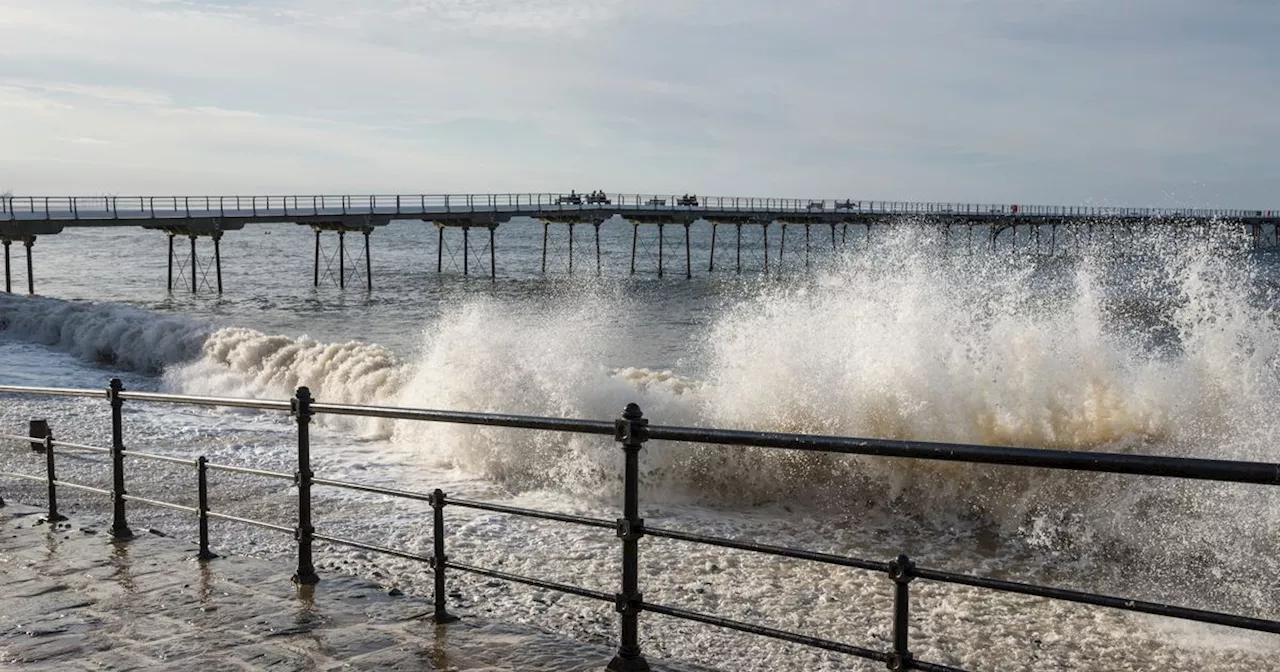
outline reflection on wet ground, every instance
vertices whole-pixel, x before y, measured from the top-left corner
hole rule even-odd
[[[12,505],[0,509],[0,670],[11,664],[25,670],[304,670],[530,670],[602,670],[613,652],[603,647],[585,645],[525,627],[491,623],[473,617],[442,627],[430,622],[431,602],[349,576],[328,573],[318,586],[294,589],[289,568],[256,559],[231,557],[199,562],[195,546],[144,531],[128,542],[111,541],[105,528],[71,521],[47,524],[40,509]],[[674,672],[694,668],[656,667]]]

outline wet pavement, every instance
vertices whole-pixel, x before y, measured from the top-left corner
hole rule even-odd
[[[299,590],[290,583],[291,567],[241,556],[198,562],[194,545],[143,531],[127,543],[112,541],[104,527],[68,521],[49,526],[40,509],[12,504],[0,509],[0,669],[43,670],[174,670],[210,672],[225,670],[420,670],[443,671],[538,670],[573,671],[602,670],[613,652],[521,626],[491,623],[472,618],[439,627],[430,620],[430,600],[403,595],[355,577],[327,573],[319,585]],[[674,671],[689,668],[655,666]]]

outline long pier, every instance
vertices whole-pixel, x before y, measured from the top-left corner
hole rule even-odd
[[[1280,209],[1149,208],[885,201],[880,200],[713,197],[686,195],[578,193],[557,193],[418,195],[373,195],[0,197],[0,237],[5,259],[5,291],[12,291],[10,248],[15,241],[25,246],[28,291],[34,293],[32,248],[38,236],[58,234],[67,228],[133,226],[162,231],[169,235],[169,290],[174,290],[175,237],[188,237],[191,268],[197,265],[197,238],[212,240],[218,292],[222,292],[220,240],[224,232],[240,230],[249,223],[289,222],[311,227],[315,233],[314,284],[320,285],[321,234],[336,233],[341,287],[346,287],[346,233],[364,236],[365,287],[372,289],[369,236],[376,228],[398,220],[418,220],[438,226],[437,271],[442,271],[446,229],[459,229],[463,240],[463,274],[470,274],[470,229],[488,230],[489,276],[496,277],[496,229],[516,217],[537,220],[543,224],[543,268],[545,272],[550,226],[567,225],[570,235],[570,270],[572,266],[573,226],[584,224],[594,227],[597,272],[600,258],[599,227],[615,217],[633,224],[631,273],[636,273],[636,253],[641,226],[657,228],[658,274],[663,276],[664,227],[684,227],[685,277],[693,277],[688,227],[699,220],[711,224],[711,254],[707,272],[714,271],[717,227],[734,226],[741,272],[742,227],[761,227],[768,272],[768,228],[780,225],[780,258],[788,225],[804,227],[807,251],[811,226],[830,226],[832,245],[846,237],[847,227],[923,222],[941,226],[948,237],[954,227],[984,227],[991,246],[1008,230],[1016,242],[1019,227],[1030,227],[1038,246],[1042,226],[1056,239],[1057,227],[1072,224],[1129,227],[1141,225],[1225,226],[1251,233],[1256,248],[1266,229],[1274,241],[1280,222]],[[200,288],[193,272],[191,291]]]

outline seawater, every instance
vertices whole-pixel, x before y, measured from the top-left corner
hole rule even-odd
[[[1270,256],[1246,252],[1238,239],[1153,233],[1091,247],[1060,233],[1055,256],[987,245],[913,223],[853,231],[833,250],[826,226],[814,226],[806,272],[802,227],[791,227],[781,265],[774,226],[769,275],[764,275],[758,228],[744,230],[744,275],[735,275],[732,227],[720,229],[715,274],[706,273],[709,238],[704,224],[692,230],[694,279],[684,280],[683,229],[667,227],[666,278],[658,279],[651,235],[642,240],[638,276],[629,276],[631,227],[608,221],[602,229],[602,273],[596,277],[592,227],[577,226],[574,276],[567,275],[565,228],[554,228],[546,276],[541,273],[541,226],[517,221],[498,229],[498,280],[487,280],[487,235],[473,234],[473,278],[457,275],[459,238],[451,230],[444,274],[435,273],[436,229],[417,223],[397,222],[372,234],[373,291],[360,288],[363,266],[349,265],[346,291],[332,286],[334,238],[326,237],[325,286],[312,288],[312,233],[294,225],[250,225],[223,238],[225,294],[165,292],[166,237],[137,229],[81,229],[39,239],[36,250],[37,297],[0,295],[0,382],[98,387],[120,375],[129,388],[227,396],[286,397],[301,384],[326,401],[609,419],[634,400],[655,423],[1278,461],[1280,331],[1275,309],[1277,265]],[[922,565],[1275,618],[1280,617],[1280,497],[1273,488],[938,463],[654,443],[644,453],[643,515],[651,524],[880,559],[906,552]],[[912,648],[921,659],[977,669],[1280,669],[1276,637],[920,582],[914,584]],[[316,428],[316,471],[321,475],[615,518],[621,452],[608,440],[478,427],[322,417]],[[642,553],[645,598],[882,649],[890,642],[891,583],[882,575],[648,539]],[[461,560],[614,592],[619,557],[612,535],[451,509],[450,555]],[[125,437],[134,448],[292,472],[293,426],[281,415],[130,404]],[[734,669],[858,669],[858,661],[647,615],[641,624],[647,653]],[[588,641],[611,642],[616,628],[610,607],[457,574],[458,610],[529,623]],[[327,533],[429,553],[427,510],[418,504],[320,489],[316,526]],[[21,433],[28,417],[47,417],[59,438],[103,445],[109,435],[104,401],[10,399],[0,406],[2,431]],[[214,509],[291,523],[288,485],[221,475],[213,484]],[[410,590],[430,591],[426,569],[407,562],[327,546],[317,551],[321,571],[352,571]],[[193,496],[191,474],[149,466],[131,474],[131,492],[182,501]],[[217,524],[214,543],[225,550],[289,559],[291,540]],[[190,521],[134,506],[134,521],[183,535]],[[105,482],[101,462],[76,456],[59,469],[86,482]],[[0,452],[5,468],[36,469],[20,445]],[[68,493],[68,507],[101,517],[102,502]],[[38,490],[6,482],[4,494],[42,502]]]

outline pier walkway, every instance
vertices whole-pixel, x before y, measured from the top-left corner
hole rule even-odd
[[[787,227],[802,228],[806,268],[811,243],[811,227],[828,227],[833,250],[846,243],[850,227],[865,227],[864,240],[871,237],[872,228],[925,223],[940,229],[949,241],[954,228],[965,236],[967,250],[974,248],[974,227],[993,250],[1002,236],[1016,249],[1021,228],[1023,241],[1034,241],[1038,254],[1042,239],[1049,240],[1050,255],[1059,251],[1058,228],[1068,229],[1075,249],[1098,228],[1130,231],[1156,226],[1172,231],[1196,228],[1205,236],[1211,228],[1246,232],[1255,249],[1280,247],[1280,209],[1189,209],[883,201],[878,200],[711,197],[692,195],[573,193],[368,195],[0,197],[0,237],[4,260],[4,292],[13,291],[10,248],[15,242],[25,247],[27,291],[36,292],[32,248],[37,238],[77,227],[139,227],[168,233],[168,290],[175,289],[175,268],[199,269],[196,239],[212,239],[213,290],[222,293],[220,240],[225,232],[241,230],[249,223],[293,223],[311,227],[315,234],[312,274],[315,287],[321,285],[322,234],[336,234],[337,286],[345,289],[349,279],[372,291],[373,281],[369,236],[377,227],[403,220],[428,222],[437,227],[436,270],[443,273],[447,229],[453,230],[453,248],[462,250],[462,274],[472,274],[472,228],[488,233],[476,260],[488,277],[497,278],[496,229],[516,218],[529,218],[542,224],[542,272],[546,272],[551,226],[566,228],[569,273],[573,273],[574,226],[587,225],[594,229],[594,264],[579,265],[601,271],[600,226],[617,218],[632,225],[630,274],[637,274],[637,250],[644,246],[656,249],[656,275],[664,276],[665,226],[683,228],[683,271],[684,278],[694,277],[690,227],[695,221],[710,224],[708,274],[716,269],[717,227],[732,227],[735,272],[742,273],[743,228],[753,229],[744,244],[763,249],[763,273],[769,273],[770,229],[775,229],[776,269],[785,254]],[[354,250],[356,262],[348,273],[347,233],[363,235],[363,248]],[[175,252],[175,237],[190,238],[188,252]],[[187,273],[193,294],[201,288],[197,272]],[[642,246],[640,228],[648,229]]]
[[[256,670],[485,671],[571,672],[603,669],[614,652],[521,626],[491,623],[471,617],[443,626],[431,623],[432,602],[348,576],[329,573],[321,584],[295,589],[290,584],[291,568],[241,556],[196,561],[195,546],[148,532],[128,541],[113,541],[104,526],[65,522],[49,527],[42,510],[10,503],[0,513],[0,670],[158,670],[215,672]],[[680,672],[710,671],[659,664],[653,669]]]

